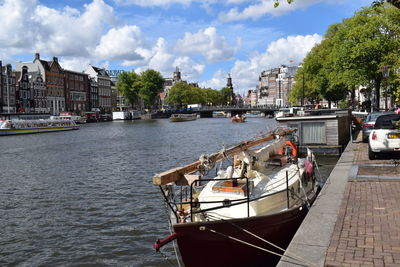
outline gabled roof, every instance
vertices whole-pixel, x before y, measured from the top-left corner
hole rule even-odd
[[[105,76],[109,76],[107,72],[104,68],[99,68],[94,66],[90,66],[99,74],[97,75]]]

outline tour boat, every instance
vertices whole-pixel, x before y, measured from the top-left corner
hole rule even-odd
[[[58,116],[50,116],[50,119],[55,120],[72,120],[77,124],[83,124],[87,123],[87,121],[86,117],[83,117],[78,115],[74,115],[69,112],[63,112]]]
[[[171,122],[178,122],[189,121],[196,120],[197,118],[197,114],[195,113],[191,114],[172,114],[170,118],[169,118]]]
[[[80,129],[73,120],[0,120],[0,135],[7,135],[26,134],[48,132],[73,130]]]
[[[175,247],[178,261],[182,266],[192,267],[217,266],[275,266],[307,213],[319,191],[319,185],[314,174],[315,160],[310,150],[306,158],[297,158],[296,140],[294,136],[296,129],[277,129],[266,136],[244,142],[232,147],[210,155],[202,155],[199,160],[188,165],[157,174],[153,178],[153,184],[160,187],[166,206],[170,212],[169,221],[171,236],[156,242],[153,247],[158,251],[161,247],[172,241]],[[217,165],[216,176],[210,176],[212,171]],[[229,166],[222,168],[225,159]]]

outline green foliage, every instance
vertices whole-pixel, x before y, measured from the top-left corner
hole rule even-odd
[[[140,87],[141,87],[140,76],[134,72],[124,72],[118,77],[118,81],[116,87],[118,92],[126,98],[127,102],[133,106],[137,104],[138,104],[138,95]]]
[[[335,102],[345,99],[349,92],[354,92],[354,88],[359,85],[363,85],[369,88],[373,88],[379,97],[381,93],[381,86],[383,82],[390,82],[395,85],[399,75],[393,70],[388,78],[383,78],[383,66],[389,66],[393,69],[399,69],[400,65],[398,53],[400,46],[399,38],[400,32],[400,10],[387,4],[382,6],[364,8],[352,17],[337,24],[331,25],[327,31],[322,42],[313,48],[305,58],[295,77],[296,82],[289,97],[290,102],[298,102],[303,95],[304,87],[304,96],[309,102],[318,101],[319,97]],[[397,89],[392,88],[393,94],[400,96]]]
[[[170,90],[166,99],[166,102],[172,105],[177,108],[185,107],[186,106],[190,104],[196,104],[203,103],[205,102],[204,98],[204,94],[200,91],[202,89],[193,87],[184,82],[179,82],[175,84],[174,84]]]
[[[226,87],[225,87],[220,90],[220,91],[222,103],[220,104],[225,105],[233,104],[232,103],[232,99],[235,99],[235,94],[232,95],[232,92],[230,88]]]
[[[160,73],[154,70],[150,69],[147,70],[141,73],[140,78],[141,84],[138,95],[140,96],[140,97],[144,102],[145,106],[149,107],[153,106],[158,98],[159,93],[163,92],[164,79]]]

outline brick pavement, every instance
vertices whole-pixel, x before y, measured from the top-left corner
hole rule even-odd
[[[353,267],[360,266],[400,266],[400,172],[399,159],[394,160],[387,158],[372,161],[368,160],[367,144],[359,142],[355,149],[355,154],[353,163],[357,168],[357,178],[347,183],[343,199],[339,211],[338,217],[332,234],[325,261],[325,266],[348,266]],[[363,179],[363,177],[368,177],[368,179]]]

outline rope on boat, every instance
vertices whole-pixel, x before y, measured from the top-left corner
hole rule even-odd
[[[315,267],[317,267],[315,265],[300,257],[295,255],[290,255],[280,254],[275,252],[258,246],[247,242],[225,234],[221,233],[209,228],[205,227],[203,229],[207,229],[212,232],[233,240],[250,246],[259,249],[277,256],[289,258],[289,259],[297,261],[306,266]],[[287,253],[286,250],[259,236],[228,220],[220,219],[222,220],[229,223],[235,227],[256,238],[282,251]]]
[[[204,226],[204,230],[208,230],[211,232],[224,237],[235,241],[249,246],[266,252],[280,257],[286,257],[292,260],[294,260],[300,263],[305,266],[316,267],[318,266],[311,264],[299,257],[295,256],[290,256],[283,254],[278,253],[264,248],[250,243],[234,237],[225,234],[209,228],[205,227]],[[249,232],[249,233],[253,235],[259,239],[268,243],[284,251],[284,252],[286,251],[273,244],[265,240],[260,237]]]

